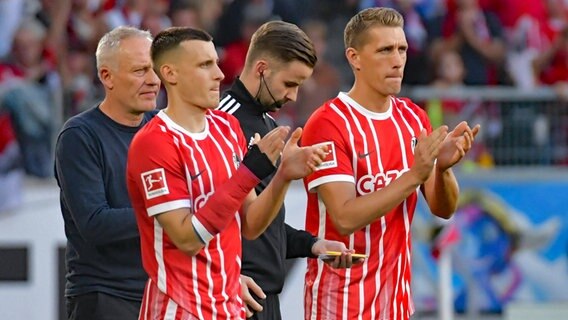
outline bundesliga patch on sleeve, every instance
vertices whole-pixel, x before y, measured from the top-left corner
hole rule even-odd
[[[141,176],[143,183],[147,200],[157,197],[161,195],[169,194],[169,190],[167,185],[166,180],[165,172],[163,168],[158,168],[160,169],[156,169],[142,173]]]
[[[328,141],[326,142],[321,143],[314,145],[317,146],[327,146],[327,154],[325,158],[322,163],[318,166],[316,167],[317,171],[325,169],[337,167],[337,161],[335,148],[334,143],[333,141]]]

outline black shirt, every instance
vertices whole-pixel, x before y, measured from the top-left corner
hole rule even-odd
[[[243,239],[242,269],[241,273],[254,279],[266,294],[279,294],[283,288],[285,276],[285,258],[314,257],[310,250],[317,239],[305,231],[297,230],[285,223],[285,209],[282,205],[277,216],[262,235],[254,241]],[[277,123],[271,116],[264,112],[262,107],[249,93],[241,81],[237,79],[229,89],[224,92],[218,109],[230,113],[238,119],[247,141],[256,133],[264,136],[271,130],[277,127]],[[262,181],[256,188],[257,196],[265,189],[273,176],[271,175]]]
[[[55,163],[55,174],[60,190],[60,202],[67,239],[66,257],[67,279],[65,294],[68,297],[94,292],[100,292],[128,299],[141,301],[145,284],[148,278],[142,266],[139,235],[134,212],[131,206],[126,187],[126,164],[128,147],[135,134],[156,112],[147,113],[139,127],[130,127],[119,124],[104,114],[97,106],[72,118],[65,123],[57,139]]]

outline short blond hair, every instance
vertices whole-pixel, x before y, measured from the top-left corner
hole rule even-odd
[[[365,44],[366,31],[375,26],[398,27],[404,27],[404,18],[399,12],[391,8],[379,7],[375,7],[362,10],[350,19],[345,28],[344,33],[344,40],[345,48],[359,48]]]

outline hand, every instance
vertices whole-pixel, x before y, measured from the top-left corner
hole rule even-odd
[[[278,170],[283,174],[284,180],[289,181],[302,178],[315,171],[317,166],[319,166],[325,158],[327,154],[327,147],[323,146],[298,147],[298,142],[302,133],[302,128],[297,128],[292,134],[284,147],[282,154],[282,161]]]
[[[289,133],[291,127],[285,126],[279,126],[268,133],[261,139],[259,134],[255,133],[253,140],[253,144],[257,144],[261,152],[265,153],[266,155],[274,165],[280,156],[285,145],[284,140]]]
[[[350,268],[353,264],[357,264],[361,263],[365,260],[351,257],[355,250],[348,250],[343,242],[321,239],[312,245],[312,254],[318,256],[326,253],[329,251],[341,252],[342,254],[332,259],[324,259],[323,261],[328,265],[333,268]]]
[[[444,171],[453,166],[460,161],[471,148],[475,138],[480,129],[480,125],[476,125],[472,130],[468,125],[466,121],[462,121],[447,135],[440,148],[437,163],[437,170]]]
[[[254,313],[263,311],[263,307],[251,296],[249,289],[257,296],[262,299],[267,298],[263,291],[256,283],[252,278],[244,275],[240,275],[241,285],[241,295],[243,300],[245,304],[246,314],[247,318],[253,317]]]
[[[426,136],[426,129],[421,132],[414,150],[414,163],[410,170],[419,180],[421,184],[426,181],[432,172],[435,160],[438,156],[441,144],[447,136],[447,126],[443,126],[433,131],[430,135]]]

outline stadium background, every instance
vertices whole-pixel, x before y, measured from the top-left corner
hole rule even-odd
[[[205,29],[214,34],[227,86],[240,71],[251,33],[263,22],[278,18],[299,24],[315,42],[320,60],[312,78],[302,86],[297,103],[288,105],[275,115],[282,124],[301,126],[317,106],[341,90],[348,90],[353,78],[343,56],[342,30],[349,18],[360,9],[378,4],[398,8],[405,15],[409,52],[402,95],[411,97],[428,111],[434,125],[455,123],[461,119],[482,124],[482,132],[468,158],[456,171],[463,189],[460,208],[453,219],[446,223],[432,218],[422,202],[414,221],[413,289],[418,319],[482,318],[493,319],[568,319],[568,215],[566,195],[568,177],[568,0],[156,0],[1,0],[0,5],[0,189],[0,319],[61,319],[62,250],[66,242],[52,170],[54,138],[65,119],[92,106],[103,94],[94,69],[94,49],[100,36],[115,25],[131,24],[156,32],[169,25],[188,25]],[[285,319],[301,319],[304,259],[290,264],[289,278],[282,296],[282,308]],[[287,198],[289,224],[303,227],[305,197],[301,184],[295,184]],[[474,34],[459,33],[467,23],[474,23]],[[163,94],[157,106],[166,106]]]

